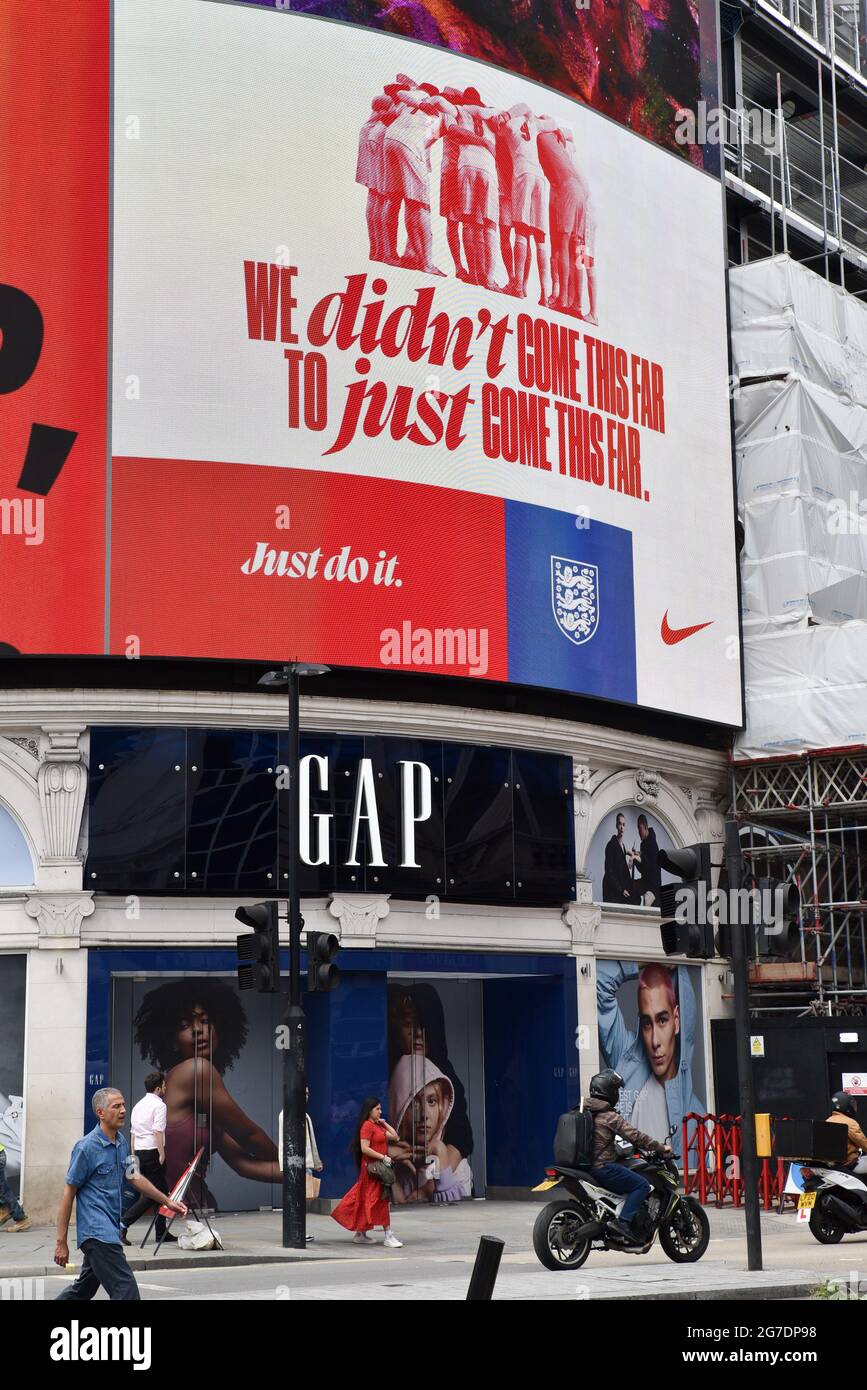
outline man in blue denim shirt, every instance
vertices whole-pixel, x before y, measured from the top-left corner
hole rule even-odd
[[[73,1149],[58,1215],[55,1263],[64,1268],[69,1258],[67,1236],[73,1201],[77,1201],[77,1242],[85,1257],[78,1278],[58,1296],[58,1300],[91,1300],[101,1284],[113,1301],[135,1301],[140,1299],[137,1283],[124,1257],[120,1236],[123,1185],[124,1181],[156,1203],[167,1206],[183,1216],[187,1210],[184,1204],[173,1201],[137,1172],[136,1159],[130,1159],[128,1144],[121,1132],[126,1116],[125,1100],[120,1092],[106,1088],[93,1095],[92,1106],[99,1122]]]

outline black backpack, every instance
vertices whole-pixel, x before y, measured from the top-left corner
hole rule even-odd
[[[561,1115],[559,1119],[553,1142],[554,1163],[556,1167],[576,1168],[589,1167],[592,1163],[592,1152],[594,1128],[594,1120],[591,1111],[575,1109]]]

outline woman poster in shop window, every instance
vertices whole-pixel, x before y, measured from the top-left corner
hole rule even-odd
[[[200,1147],[205,1149],[187,1195],[197,1207],[217,1208],[205,1180],[212,1153],[218,1153],[235,1172],[254,1181],[280,1184],[281,1178],[276,1145],[263,1129],[248,1116],[226,1087],[223,1075],[237,1059],[247,1039],[247,1019],[234,990],[219,980],[190,977],[161,985],[146,994],[135,1019],[135,1037],[143,1057],[166,1074],[167,1125],[165,1134],[166,1180],[170,1191]]]

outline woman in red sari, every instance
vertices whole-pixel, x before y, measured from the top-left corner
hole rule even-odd
[[[368,1097],[362,1104],[353,1150],[359,1166],[359,1178],[330,1215],[347,1230],[355,1232],[354,1239],[356,1243],[372,1243],[368,1233],[373,1226],[382,1226],[385,1231],[384,1245],[390,1248],[400,1248],[402,1244],[393,1233],[390,1225],[389,1200],[380,1181],[368,1173],[368,1163],[378,1160],[391,1161],[387,1153],[388,1140],[399,1142],[397,1133],[382,1117],[381,1103],[376,1097]]]

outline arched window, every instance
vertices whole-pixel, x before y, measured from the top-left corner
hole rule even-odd
[[[0,804],[0,887],[28,887],[33,885],[35,881],[32,858],[25,838],[17,822],[6,808]]]

